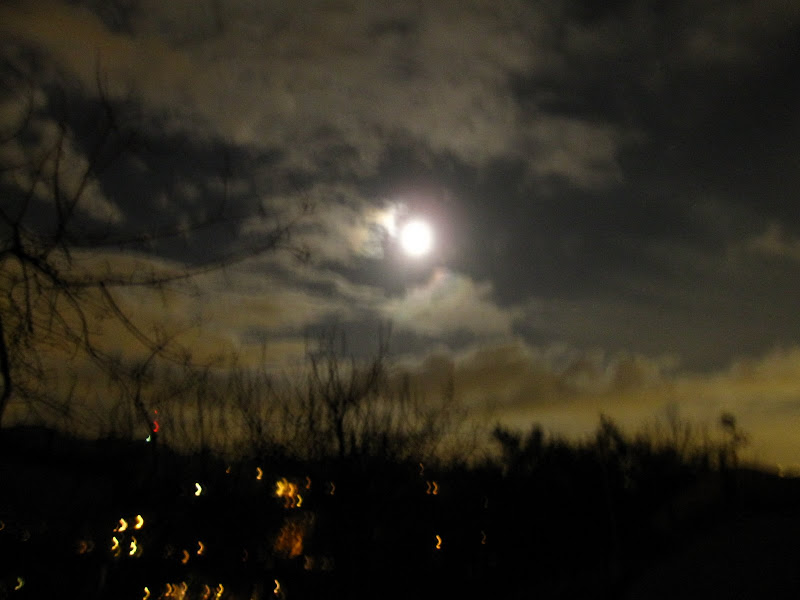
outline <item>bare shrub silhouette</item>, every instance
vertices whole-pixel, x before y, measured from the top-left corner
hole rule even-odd
[[[229,207],[227,163],[221,167],[222,188],[216,206],[198,217],[183,218],[179,211],[158,215],[132,230],[117,206],[103,198],[102,179],[121,159],[141,157],[147,152],[146,138],[137,128],[137,122],[122,102],[110,100],[98,74],[96,90],[89,94],[71,88],[37,88],[32,77],[8,65],[3,70],[3,103],[10,118],[0,132],[0,380],[0,426],[12,400],[24,405],[29,413],[69,417],[75,399],[69,374],[64,374],[64,358],[84,361],[94,369],[94,377],[105,378],[135,405],[137,419],[153,428],[152,410],[137,401],[137,390],[147,368],[129,362],[108,339],[110,327],[128,336],[148,362],[165,360],[179,365],[193,361],[191,352],[176,341],[175,332],[141,324],[123,296],[131,290],[149,290],[163,294],[173,286],[188,285],[194,277],[282,248],[303,256],[307,250],[292,245],[288,238],[294,224],[309,212],[305,203],[287,220],[248,210],[237,212]],[[165,262],[153,253],[154,246],[187,238],[196,233],[236,227],[254,217],[266,222],[260,233],[250,235],[241,243],[221,246],[190,262]],[[77,95],[79,109],[70,103]]]

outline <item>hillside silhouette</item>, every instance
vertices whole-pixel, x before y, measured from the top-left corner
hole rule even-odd
[[[402,460],[375,452],[300,459],[281,449],[231,459],[207,451],[183,455],[164,444],[119,438],[84,440],[44,427],[6,427],[0,439],[0,598],[368,598],[443,598],[582,598],[753,597],[757,590],[771,590],[771,597],[786,597],[799,591],[797,535],[800,531],[800,480],[741,467],[729,440],[688,447],[650,435],[624,433],[605,417],[591,438],[578,442],[548,436],[536,425],[526,434],[498,428],[491,434],[496,452],[471,462]]]

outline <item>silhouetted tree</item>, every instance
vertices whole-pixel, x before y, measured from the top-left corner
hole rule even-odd
[[[286,244],[294,222],[276,223],[234,250],[209,253],[207,259],[171,267],[161,265],[146,254],[150,245],[223,224],[229,226],[258,215],[230,213],[225,192],[212,216],[184,222],[177,216],[174,221],[130,231],[122,228],[100,195],[98,180],[122,156],[143,150],[135,127],[124,120],[119,108],[108,99],[98,76],[97,115],[71,115],[64,90],[54,90],[51,97],[42,101],[41,94],[22,74],[4,69],[3,121],[0,125],[0,377],[0,425],[12,398],[68,412],[69,402],[56,403],[48,373],[47,357],[84,357],[103,372],[137,408],[138,418],[152,427],[152,415],[142,402],[135,376],[131,382],[129,368],[113,348],[102,342],[97,331],[98,325],[112,319],[137,341],[148,358],[132,370],[141,370],[157,357],[181,364],[191,361],[191,352],[175,343],[173,332],[143,329],[120,299],[121,289],[140,288],[161,290],[205,272],[226,267],[251,257],[283,247],[303,252]],[[104,253],[105,261],[92,260],[95,253]],[[303,205],[298,214],[303,215],[309,207]],[[80,130],[89,123],[91,131]]]

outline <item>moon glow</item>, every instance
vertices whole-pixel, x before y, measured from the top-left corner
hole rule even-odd
[[[414,257],[419,257],[428,253],[433,245],[433,232],[431,226],[424,221],[418,220],[411,220],[403,225],[400,231],[400,243],[403,250],[407,255]]]

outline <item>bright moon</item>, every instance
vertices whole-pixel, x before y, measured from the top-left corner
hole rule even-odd
[[[417,257],[422,256],[429,252],[432,246],[433,240],[433,232],[430,226],[426,222],[418,220],[411,220],[402,227],[400,234],[400,242],[403,249],[408,255]]]

